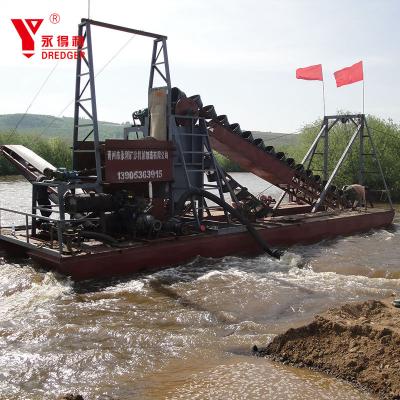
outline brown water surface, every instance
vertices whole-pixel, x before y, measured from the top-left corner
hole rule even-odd
[[[332,399],[374,399],[349,385],[317,372],[296,369],[251,356],[251,348],[254,344],[265,345],[276,333],[309,320],[317,313],[331,306],[354,300],[386,297],[392,293],[400,294],[399,265],[400,236],[397,221],[391,229],[327,241],[307,247],[300,246],[289,249],[279,262],[264,256],[248,259],[233,257],[218,259],[198,258],[184,265],[149,274],[134,275],[124,280],[75,284],[66,278],[42,271],[30,263],[1,258],[0,273],[0,399],[51,399],[63,392],[79,392],[87,399],[95,399],[102,395],[116,396],[120,399]],[[2,205],[29,210],[30,186],[20,178],[0,181],[0,201]],[[264,189],[266,184],[248,174],[235,174],[242,184],[256,192]],[[2,214],[3,223],[18,224],[12,217]]]

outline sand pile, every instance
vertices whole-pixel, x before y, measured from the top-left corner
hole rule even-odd
[[[378,395],[384,399],[400,399],[400,309],[393,307],[390,301],[371,301],[347,304],[339,308],[330,310],[315,317],[314,321],[308,325],[294,329],[289,329],[286,333],[279,335],[265,348],[256,353],[260,356],[267,356],[285,363],[290,363],[296,366],[313,368],[352,382]]]

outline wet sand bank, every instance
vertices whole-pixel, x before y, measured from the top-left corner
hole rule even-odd
[[[400,399],[400,310],[392,305],[393,298],[380,301],[372,300],[346,304],[339,308],[334,308],[316,316],[311,323],[298,328],[290,329],[284,333],[275,337],[267,347],[255,352],[259,356],[265,356],[281,362],[299,367],[306,367],[318,370],[351,382],[384,399]]]

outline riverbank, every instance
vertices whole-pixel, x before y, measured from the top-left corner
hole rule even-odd
[[[334,308],[316,316],[310,324],[294,329],[290,329],[284,333],[275,337],[267,347],[256,352],[257,356],[265,356],[281,362],[299,367],[305,367],[322,371],[334,376],[351,382],[377,395],[383,399],[400,400],[400,382],[398,378],[400,370],[400,310],[392,305],[393,297],[382,301],[371,300],[363,302],[348,303],[339,308]]]

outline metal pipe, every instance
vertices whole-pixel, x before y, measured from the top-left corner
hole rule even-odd
[[[95,81],[93,59],[92,43],[91,30],[91,26],[88,22],[86,26],[87,43],[88,63],[90,85],[90,99],[92,111],[93,129],[93,133],[95,156],[96,173],[97,177],[96,179],[96,183],[101,184],[102,180],[101,161],[100,147],[99,140],[99,133],[97,113],[97,106],[95,86]],[[97,190],[98,192],[102,190]]]
[[[149,195],[149,199],[150,203],[152,203],[153,197],[153,188],[152,183],[150,180],[148,183]]]
[[[273,208],[273,211],[277,210],[282,202],[285,196],[286,196],[286,192],[284,190],[283,192]]]
[[[329,134],[328,136],[329,129],[325,129],[324,134],[324,145],[323,164],[323,179],[326,180],[328,179],[328,172],[329,152]]]
[[[28,213],[14,210],[2,207],[0,207],[0,211],[3,211],[12,213],[25,216],[25,215],[32,218],[36,218],[39,220],[43,220],[53,222],[58,222],[61,220],[48,217],[40,216],[36,214]],[[70,219],[66,221],[69,223],[87,221],[97,221],[100,219],[98,218],[80,218],[78,219]]]
[[[93,20],[84,18],[80,20],[82,24],[84,24],[91,23],[89,24],[109,29],[121,31],[142,36],[150,37],[156,39],[167,39],[167,36],[153,33],[134,29],[121,26],[107,23],[95,20]]]
[[[31,214],[32,220],[32,224],[31,230],[32,236],[35,236],[36,234],[36,223],[37,225],[36,216],[37,214],[35,209],[37,200],[37,188],[35,184],[33,184],[32,187],[32,216]]]
[[[26,232],[26,240],[28,244],[29,242],[29,230],[28,217],[26,214],[25,218]]]
[[[1,206],[0,210],[16,214],[25,216],[26,215],[31,217],[34,218],[36,217],[38,219],[49,221],[57,222],[59,220],[51,218],[42,216],[39,216],[38,218],[37,214],[22,212],[23,211],[18,211],[2,207]]]
[[[311,154],[312,153],[314,152],[315,148],[319,141],[326,128],[326,123],[325,119],[329,118],[330,117],[326,117],[324,120],[323,126],[317,135],[312,144],[308,150],[301,163],[301,164],[305,164],[305,163]],[[278,209],[287,193],[284,191],[281,195],[273,208],[274,211]]]
[[[343,115],[331,115],[324,117],[329,120],[330,119],[337,119],[343,117]],[[351,114],[347,115],[346,113],[345,117],[350,118],[361,118],[362,114]]]
[[[301,163],[302,164],[304,164],[307,160],[313,151],[316,146],[326,127],[325,122],[324,124],[316,137],[313,142],[303,159]]]
[[[57,225],[58,245],[59,249],[60,257],[62,256],[63,247],[62,232],[61,224],[58,221]]]
[[[77,150],[77,143],[79,139],[79,102],[77,101],[80,97],[81,77],[81,71],[82,61],[81,57],[77,57],[76,72],[75,93],[74,116],[73,139],[73,143],[72,166],[73,170],[77,170],[77,154],[75,150]],[[78,31],[78,37],[82,37],[83,30],[83,26],[79,24]],[[80,44],[78,47],[78,51],[81,51],[82,47]],[[88,79],[85,89],[90,81]]]
[[[357,182],[361,185],[364,185],[364,172],[365,166],[364,168],[365,163],[364,150],[364,117],[362,120],[362,127],[360,132],[359,153],[359,182]]]
[[[162,41],[162,48],[164,59],[164,63],[165,81],[167,85],[167,114],[166,119],[167,117],[166,125],[168,128],[167,139],[170,140],[171,132],[170,133],[171,113],[172,113],[171,106],[171,90],[172,92],[171,83],[168,54],[167,45],[167,38],[163,36]]]

